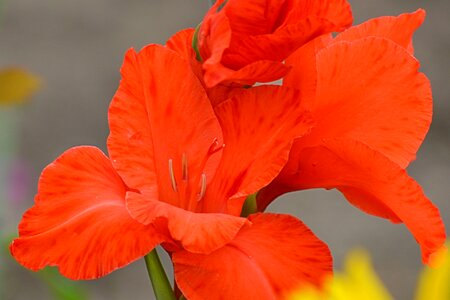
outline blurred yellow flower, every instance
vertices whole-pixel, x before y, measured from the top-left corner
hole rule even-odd
[[[22,103],[34,93],[39,88],[40,84],[39,78],[25,70],[19,68],[15,68],[11,67],[0,70],[0,105],[18,104]]]
[[[335,273],[333,278],[330,278],[326,281],[323,292],[317,290],[311,287],[305,288],[291,296],[289,300],[379,300],[391,300],[392,298],[384,287],[374,271],[368,253],[362,250],[353,250],[348,256],[345,262],[344,272],[340,273]]]
[[[450,300],[450,252],[448,251],[448,247],[450,247],[450,243],[447,243],[447,248],[441,250],[434,256],[431,262],[432,267],[428,267],[423,270],[421,274],[419,282],[417,288],[416,296],[415,300]]]
[[[287,300],[391,300],[393,299],[376,274],[371,263],[368,253],[362,250],[355,250],[350,253],[346,260],[343,273],[335,273],[333,278],[329,278],[326,282],[322,291],[317,290],[313,287],[307,287],[300,290],[289,296]],[[433,267],[425,267],[420,277],[415,300],[450,300],[450,254],[447,249],[443,249],[435,255],[431,263]]]

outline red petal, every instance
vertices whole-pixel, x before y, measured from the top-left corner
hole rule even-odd
[[[407,49],[409,53],[413,53],[412,38],[414,31],[423,23],[425,16],[425,12],[422,8],[415,12],[402,14],[397,17],[387,16],[372,19],[357,26],[352,27],[337,36],[335,40],[336,42],[341,41],[351,41],[371,36],[383,37],[391,40]]]
[[[350,3],[345,0],[311,0],[307,1],[303,0],[286,1],[287,4],[285,8],[286,16],[284,23],[279,27],[281,28],[287,24],[292,24],[298,22],[298,20],[309,18],[321,19],[325,22],[333,24],[330,28],[318,28],[322,29],[322,33],[325,33],[333,31],[338,32],[348,27],[352,24],[353,20]]]
[[[334,1],[290,1],[269,3],[265,1],[234,1],[217,1],[205,17],[199,35],[200,52],[205,61],[203,65],[205,72],[205,82],[208,87],[212,87],[218,84],[235,81],[244,84],[252,84],[256,82],[267,82],[275,80],[286,74],[286,69],[281,73],[282,61],[300,46],[316,36],[333,31],[339,31],[351,24],[352,18],[349,4],[346,0]],[[254,65],[251,69],[259,68],[254,72],[244,71],[238,76],[234,73],[248,65],[264,60],[264,65]],[[266,71],[271,63],[274,68]],[[271,75],[271,80],[267,74]]]
[[[174,35],[167,41],[166,46],[170,49],[176,52],[189,61],[190,61],[193,72],[195,73],[197,77],[202,83],[207,92],[207,93],[212,105],[214,106],[225,100],[229,98],[231,94],[239,91],[243,87],[238,85],[216,85],[216,82],[211,84],[216,86],[208,89],[204,81],[206,80],[203,76],[202,63],[197,60],[194,52],[192,46],[192,42],[194,31],[193,29],[186,29],[178,32]],[[254,72],[253,68],[250,72]],[[243,72],[239,72],[238,75],[242,73]]]
[[[391,40],[404,47],[412,54],[412,36],[414,32],[423,22],[425,15],[425,11],[420,9],[415,12],[410,14],[403,14],[397,17],[382,17],[373,19],[359,25],[351,27],[338,35],[334,41],[329,33],[313,40],[293,53],[286,61],[286,64],[293,67],[283,81],[283,85],[285,85],[303,90],[309,90],[314,91],[315,89],[317,75],[316,64],[316,54],[321,50],[332,43],[343,41],[353,41],[371,36],[384,37]]]
[[[188,60],[191,59],[195,59],[195,53],[193,49],[192,44],[193,35],[195,30],[191,28],[189,28],[180,31],[173,35],[166,43],[166,47],[176,52],[184,58]]]
[[[204,18],[201,27],[199,31],[198,42],[200,54],[204,61],[203,68],[207,70],[209,68],[218,68],[224,52],[229,46],[231,39],[231,30],[228,18],[226,16],[223,11],[215,13],[217,9],[224,1],[217,1]],[[211,76],[215,82],[219,83],[223,75],[214,71]],[[211,81],[205,79],[205,82],[209,88],[213,86]]]
[[[144,226],[130,217],[125,206],[125,187],[109,161],[100,150],[94,147],[76,147],[67,151],[45,169],[40,177],[38,193],[35,205],[26,212],[19,226],[19,237],[10,245],[11,253],[22,265],[33,270],[39,270],[46,266],[58,266],[62,274],[72,279],[94,279],[105,275],[145,255],[165,239],[151,226]]]
[[[192,46],[192,42],[194,33],[194,29],[189,28],[178,32],[171,37],[166,43],[166,47],[174,51],[180,55],[184,59],[190,63],[192,70],[199,80],[202,82],[203,78],[202,64],[196,59],[196,55]]]
[[[229,20],[233,34],[229,49],[225,51],[222,63],[233,69],[237,69],[257,60],[263,60],[282,61],[296,49],[310,40],[322,34],[334,31],[341,31],[352,24],[352,16],[349,3],[345,0],[337,1],[322,0],[310,1],[298,0],[296,1],[285,1],[281,6],[279,1],[270,4],[265,1],[231,1],[227,3],[224,9]],[[257,26],[260,30],[252,29]],[[259,9],[253,7],[258,5]],[[233,6],[233,3],[240,4]]]
[[[241,86],[225,85],[219,84],[213,87],[214,88],[207,89],[207,93],[211,103],[213,107],[214,107],[231,97],[235,94],[242,92],[242,91],[247,88]]]
[[[210,157],[205,165],[207,154],[215,139],[221,141],[221,130],[205,91],[191,69],[188,62],[172,51],[158,45],[150,45],[137,54],[132,49],[127,53],[122,72],[123,79],[110,107],[109,115],[111,132],[108,142],[108,148],[115,167],[128,186],[155,200],[164,201],[186,209],[199,184],[200,173],[204,172],[211,179],[221,154],[219,153]],[[173,187],[175,183],[192,188],[189,195],[177,193]],[[188,180],[182,179],[183,156],[189,173]],[[169,171],[169,161],[171,161],[173,173]]]
[[[346,139],[346,140],[327,141],[324,145],[305,149],[295,154],[301,157],[296,165],[289,165],[283,172],[283,181],[298,189],[321,188],[337,188],[341,190],[352,204],[371,214],[389,219],[394,222],[404,222],[421,246],[424,263],[428,260],[430,254],[438,250],[445,240],[445,230],[438,210],[424,194],[420,186],[399,166],[378,152],[371,149],[362,143]]]
[[[282,77],[288,73],[289,67],[279,62],[265,60],[261,60],[256,62],[251,63],[236,71],[228,68],[219,63],[207,67],[204,75],[204,79],[206,86],[211,87],[218,85],[219,83],[228,84],[234,83],[244,85],[252,85],[256,82],[272,82]]]
[[[298,89],[305,95],[315,96],[317,81],[317,67],[316,56],[317,52],[325,47],[333,41],[331,34],[325,34],[313,40],[301,47],[286,59],[286,63],[291,69],[287,75],[283,79],[283,86],[286,86]]]
[[[222,63],[230,68],[238,70],[246,65],[259,60],[266,60],[278,62],[283,61],[297,49],[301,46],[323,33],[330,32],[326,30],[322,31],[316,28],[327,24],[332,25],[321,19],[308,18],[300,22],[287,26],[275,34],[270,34],[254,36],[250,36],[237,40],[232,40],[230,49],[224,53]]]
[[[303,223],[291,216],[270,214],[256,214],[249,217],[252,224],[242,228],[236,238],[229,244],[208,255],[192,254],[186,251],[173,253],[173,258],[176,282],[185,296],[190,299],[281,299],[283,295],[304,284],[320,285],[325,277],[332,272],[332,260],[328,247],[313,234]]]
[[[228,0],[224,7],[225,14],[226,14],[230,21],[230,25],[232,26],[233,34],[256,35],[266,34],[272,32],[281,14],[284,14],[284,1],[251,0]]]
[[[260,86],[245,91],[222,103],[216,107],[216,113],[223,129],[225,147],[221,161],[215,176],[207,189],[206,196],[211,201],[205,201],[203,209],[210,212],[223,211],[221,207],[224,203],[221,199],[238,198],[254,193],[272,181],[287,161],[291,145],[294,138],[302,136],[308,132],[312,126],[310,114],[303,110],[300,103],[301,96],[299,92],[277,86]],[[240,214],[240,210],[232,213]]]
[[[180,241],[185,250],[195,253],[209,253],[221,247],[234,238],[239,230],[245,224],[246,219],[218,213],[195,213],[178,208],[166,203],[149,199],[139,194],[129,192],[127,195],[127,206],[133,217],[144,224],[149,224],[154,222],[159,218],[164,218],[167,222],[167,226],[172,238],[177,241]]]
[[[414,157],[428,130],[431,121],[432,109],[432,101],[430,85],[426,76],[418,71],[419,64],[404,48],[384,38],[369,37],[349,43],[345,42],[334,43],[317,54],[317,79],[316,98],[310,104],[317,124],[309,136],[299,142],[298,148],[308,146],[319,145],[323,139],[330,138],[344,137],[357,140],[382,153],[401,166],[405,168]]]

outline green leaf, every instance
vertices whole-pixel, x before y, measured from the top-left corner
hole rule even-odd
[[[70,280],[66,278],[59,274],[57,268],[52,267],[48,267],[34,274],[49,288],[54,300],[89,300],[88,294],[85,288],[78,282]],[[7,235],[3,236],[0,236],[0,245],[1,249],[0,254],[5,254],[6,257],[10,256],[8,251],[9,245],[16,236],[12,235]],[[9,256],[6,256],[7,252]]]
[[[45,282],[49,288],[55,300],[87,300],[88,298],[86,290],[79,283],[65,278],[60,275],[56,268],[48,267],[38,272],[38,277]]]

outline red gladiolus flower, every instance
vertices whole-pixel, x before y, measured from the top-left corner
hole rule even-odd
[[[313,1],[297,0],[279,1],[257,0],[219,0],[209,11],[205,17],[198,32],[198,50],[202,60],[206,85],[210,88],[220,83],[229,84],[233,82],[242,85],[252,85],[256,82],[268,82],[276,80],[284,76],[290,69],[282,63],[293,51],[310,40],[322,34],[334,31],[341,31],[352,24],[352,16],[350,6],[346,0],[317,0]]]
[[[405,223],[420,245],[424,262],[428,261],[429,256],[443,245],[445,238],[445,230],[438,210],[424,194],[420,186],[406,173],[405,168],[413,159],[429,128],[432,114],[432,98],[430,85],[426,76],[418,71],[419,63],[412,55],[412,34],[423,21],[425,14],[423,10],[394,17],[381,17],[351,28],[334,38],[323,36],[302,47],[286,62],[294,67],[284,81],[284,85],[297,88],[315,96],[304,98],[317,123],[309,134],[298,139],[294,144],[287,165],[275,180],[258,194],[258,206],[262,211],[276,197],[284,192],[313,188],[338,188],[352,204],[370,214],[388,219],[395,223]]]
[[[238,94],[213,108],[200,82],[192,72],[188,62],[171,50],[152,44],[138,53],[131,49],[127,54],[122,69],[122,80],[109,109],[110,134],[107,145],[110,159],[97,148],[85,146],[69,149],[42,172],[34,207],[26,212],[19,226],[19,237],[11,244],[11,254],[24,266],[36,271],[48,265],[58,266],[62,274],[73,279],[91,279],[100,277],[141,257],[161,243],[172,255],[178,287],[190,299],[224,298],[229,299],[273,299],[305,282],[317,284],[332,270],[329,249],[299,221],[291,216],[270,214],[255,214],[246,219],[239,216],[245,196],[256,192],[273,180],[287,161],[293,139],[304,135],[313,127],[310,115],[298,102],[299,92],[275,86],[258,87]]]

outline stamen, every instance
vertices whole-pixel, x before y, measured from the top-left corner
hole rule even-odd
[[[175,178],[173,167],[173,160],[171,159],[170,158],[168,162],[169,166],[169,174],[173,190],[176,192],[177,192],[177,184]]]
[[[198,200],[199,201],[203,198],[206,192],[206,187],[207,181],[206,174],[204,173],[202,173],[201,178],[201,185],[200,192]]]
[[[182,179],[184,180],[188,180],[188,162],[186,153],[183,153],[182,156]]]

